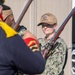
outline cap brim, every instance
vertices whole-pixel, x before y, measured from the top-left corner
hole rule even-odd
[[[37,25],[38,26],[39,26],[47,23],[43,22],[42,22]]]
[[[37,26],[43,25],[44,24],[48,24],[52,26],[52,25],[56,25],[56,22],[55,24],[51,24],[43,22],[39,23]]]
[[[42,25],[42,23],[40,23],[36,26],[38,26]]]
[[[8,10],[12,9],[8,6],[3,4],[3,6],[2,4],[3,10]]]

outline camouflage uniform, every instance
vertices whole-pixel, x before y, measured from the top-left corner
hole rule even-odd
[[[58,38],[55,43],[55,45],[58,41],[58,45],[53,49],[53,54],[48,57],[46,61],[45,69],[43,73],[41,75],[64,75],[64,73],[63,68],[65,61],[67,54],[66,56],[67,48],[67,47],[63,39],[59,38]],[[46,43],[45,39],[39,39],[39,43],[41,44],[41,50],[44,50],[44,46],[47,42]],[[49,41],[48,40],[48,42],[49,42]],[[62,74],[60,74],[60,73],[61,73]]]

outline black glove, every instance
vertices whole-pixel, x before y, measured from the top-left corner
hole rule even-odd
[[[23,26],[19,26],[16,31],[19,32],[23,29],[27,30],[27,28]]]

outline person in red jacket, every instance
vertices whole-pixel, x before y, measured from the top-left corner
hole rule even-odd
[[[27,74],[33,75],[34,74],[38,74],[42,73],[45,67],[45,62],[42,56],[40,51],[39,46],[38,46],[36,50],[34,50],[31,48],[30,48],[32,45],[33,47],[33,44],[28,46],[30,46],[29,48],[27,45],[26,41],[25,43],[24,41],[18,34],[15,30],[12,29],[9,25],[4,22],[3,23],[2,12],[2,6],[0,3],[0,44],[1,42],[0,47],[0,75],[17,75],[18,70],[19,70],[24,73]],[[27,42],[30,42],[32,41],[32,39],[29,41]],[[29,38],[28,36],[26,39]],[[37,44],[37,42],[34,43]]]

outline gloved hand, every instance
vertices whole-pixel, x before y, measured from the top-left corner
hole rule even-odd
[[[24,26],[19,26],[16,31],[17,31],[20,36],[23,37],[25,35],[25,31],[28,29]]]

